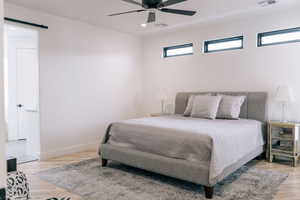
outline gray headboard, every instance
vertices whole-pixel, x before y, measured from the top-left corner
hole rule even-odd
[[[268,119],[268,107],[267,103],[268,99],[268,93],[266,92],[181,92],[176,95],[175,108],[175,114],[183,114],[185,110],[188,100],[189,96],[192,95],[202,94],[209,93],[213,95],[221,94],[228,95],[233,95],[238,96],[242,95],[247,97],[241,109],[241,113],[240,117],[243,118],[259,120],[259,121],[266,122]]]

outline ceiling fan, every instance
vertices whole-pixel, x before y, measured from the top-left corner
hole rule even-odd
[[[142,9],[129,11],[120,13],[115,13],[108,16],[115,16],[125,14],[133,13],[137,13],[147,11],[149,11],[147,23],[152,23],[156,21],[156,10],[163,12],[175,14],[190,16],[192,16],[196,14],[196,11],[182,10],[175,9],[165,8],[166,7],[177,4],[188,0],[165,0],[167,1],[159,0],[142,0],[142,2],[141,3],[134,0],[122,0],[122,1],[140,6],[144,9]]]

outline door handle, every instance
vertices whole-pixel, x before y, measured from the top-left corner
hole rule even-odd
[[[20,108],[24,106],[22,104],[18,104],[17,107]]]

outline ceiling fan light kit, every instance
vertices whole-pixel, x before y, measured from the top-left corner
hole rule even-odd
[[[161,12],[175,14],[188,16],[192,16],[196,14],[196,11],[184,10],[165,8],[166,7],[174,5],[183,2],[188,1],[186,0],[169,0],[165,1],[161,0],[142,0],[142,3],[138,2],[134,0],[122,0],[122,1],[139,6],[141,6],[143,9],[128,11],[127,12],[115,13],[108,16],[116,16],[124,14],[136,13],[148,11],[148,16],[147,23],[152,23],[156,22],[156,11],[160,11]],[[148,25],[146,24],[141,24],[142,27],[146,27]]]

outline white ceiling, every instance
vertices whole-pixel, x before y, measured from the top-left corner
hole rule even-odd
[[[139,6],[130,4],[119,0],[21,0],[6,0],[6,2],[12,3],[17,5],[35,9],[56,15],[82,21],[90,24],[108,27],[121,31],[136,34],[144,34],[150,32],[160,31],[165,28],[150,26],[143,28],[139,24],[145,23],[147,18],[147,13],[136,13],[112,17],[108,17],[107,15],[113,13],[139,9]],[[195,23],[209,19],[216,18],[223,16],[232,15],[243,12],[255,11],[259,9],[272,9],[272,7],[277,7],[299,3],[299,0],[278,0],[278,4],[272,6],[262,7],[257,4],[258,0],[188,0],[188,1],[169,7],[178,9],[195,10],[199,12],[193,17],[177,15],[165,13],[159,13],[158,22],[169,24],[169,28],[181,26]]]

